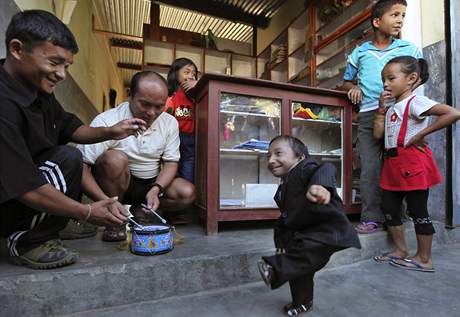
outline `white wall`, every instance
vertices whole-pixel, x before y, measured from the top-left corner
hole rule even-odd
[[[422,37],[423,48],[445,39],[444,9],[444,1],[440,0],[421,0],[422,32],[423,36]]]

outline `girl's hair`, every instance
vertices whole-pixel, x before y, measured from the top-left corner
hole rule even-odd
[[[416,73],[418,75],[419,81],[417,81],[414,87],[419,86],[425,83],[429,79],[428,64],[426,60],[422,58],[417,59],[411,56],[400,56],[392,59],[386,64],[388,65],[393,63],[400,64],[401,70],[404,74],[408,75],[412,73]]]
[[[168,92],[168,96],[172,96],[174,93],[179,87],[180,86],[177,79],[177,74],[179,70],[185,66],[190,65],[191,65],[195,68],[196,74],[195,79],[197,79],[198,71],[197,67],[193,61],[187,58],[177,58],[172,64],[167,76]]]
[[[297,157],[301,157],[303,154],[307,159],[309,156],[308,149],[306,145],[300,140],[298,138],[287,135],[279,135],[274,138],[270,141],[269,146],[276,141],[283,141],[289,144],[290,148],[292,149],[294,153]]]

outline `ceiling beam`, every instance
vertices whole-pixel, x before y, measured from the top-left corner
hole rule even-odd
[[[142,70],[142,65],[130,64],[126,63],[122,63],[118,62],[117,65],[120,68],[128,69],[133,70],[138,70],[138,71]]]
[[[246,13],[241,9],[227,4],[219,3],[212,1],[194,0],[196,1],[186,0],[160,0],[156,3],[177,7],[184,9],[190,10],[215,17],[246,24],[261,28],[265,28],[269,25],[270,19],[265,17]]]
[[[110,43],[112,47],[117,47],[130,49],[143,50],[143,42],[141,41],[137,41],[129,40],[118,38],[112,38],[114,37],[110,38]]]

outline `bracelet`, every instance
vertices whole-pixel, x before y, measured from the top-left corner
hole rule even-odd
[[[151,186],[153,187],[151,188],[156,187],[159,189],[158,197],[161,198],[164,194],[164,187],[161,185],[157,183],[155,183]]]
[[[92,212],[92,208],[91,204],[87,204],[88,208],[88,212],[83,222],[83,224],[87,222],[90,217]]]

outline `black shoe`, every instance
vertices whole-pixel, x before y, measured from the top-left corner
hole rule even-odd
[[[257,264],[258,264],[258,268],[261,276],[266,285],[270,288],[274,278],[274,271],[272,266],[267,263],[266,262],[265,260],[261,259],[260,259]]]
[[[286,314],[288,316],[296,316],[302,313],[305,313],[310,311],[313,307],[313,303],[311,300],[309,303],[298,305],[300,306],[295,307],[293,306],[295,305],[291,304],[289,309],[287,309]],[[287,308],[289,307],[284,307]]]

